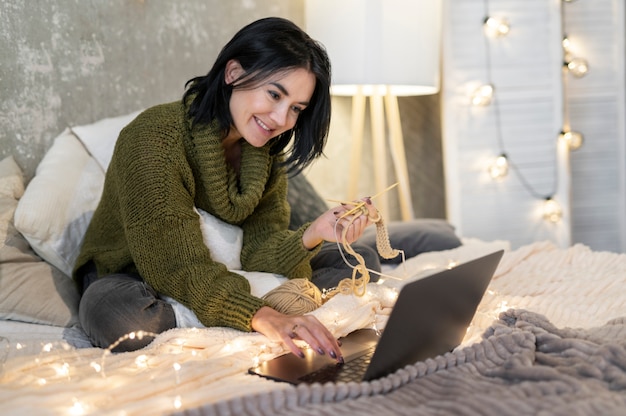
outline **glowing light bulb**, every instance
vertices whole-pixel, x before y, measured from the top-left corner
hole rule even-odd
[[[63,364],[55,366],[53,366],[53,369],[55,369],[57,376],[64,377],[65,377],[69,376],[70,372],[70,367],[68,363],[63,363]]]
[[[102,370],[102,366],[101,365],[97,363],[92,361],[90,364],[90,368],[91,367],[98,373]]]
[[[571,42],[567,36],[565,36],[562,41],[562,46],[565,52],[567,53],[570,51],[571,43]]]
[[[179,362],[176,362],[173,365],[173,367],[175,374],[176,385],[180,384],[180,375],[179,373],[182,367]]]
[[[556,223],[560,221],[562,217],[562,211],[559,204],[550,197],[545,199],[543,210],[543,215],[545,219],[551,222]]]
[[[570,73],[576,77],[580,78],[586,75],[589,70],[588,63],[585,59],[581,58],[575,58],[570,59],[567,63],[567,67]]]
[[[584,139],[583,135],[581,133],[573,131],[562,131],[559,136],[559,139],[567,143],[570,150],[577,150],[582,146]]]
[[[478,106],[486,106],[490,104],[493,97],[494,90],[493,86],[489,84],[486,84],[481,86],[474,90],[471,96],[471,101],[473,105]]]
[[[497,157],[495,161],[489,166],[488,171],[492,179],[496,180],[504,178],[508,173],[508,166],[509,168],[508,160],[505,154],[501,154],[501,155]]]
[[[505,312],[510,308],[508,304],[508,301],[504,300],[497,305],[497,308],[495,312],[497,317],[501,314],[499,313]]]
[[[502,17],[487,17],[484,22],[484,27],[485,33],[489,36],[494,37],[498,37],[505,36],[510,32],[510,27],[509,23],[507,19]]]
[[[147,355],[143,354],[138,356],[137,356],[135,360],[135,365],[139,368],[144,369],[148,367],[148,359]]]
[[[72,407],[70,407],[68,411],[70,415],[77,415],[75,416],[83,415],[87,413],[87,410],[85,406],[79,400],[75,399],[73,404]]]
[[[180,395],[177,395],[174,399],[173,405],[175,409],[180,409],[182,406],[182,399]]]

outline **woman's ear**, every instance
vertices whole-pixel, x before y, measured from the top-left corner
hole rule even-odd
[[[225,69],[225,84],[229,85],[233,83],[241,77],[245,72],[237,60],[232,59],[227,62]]]

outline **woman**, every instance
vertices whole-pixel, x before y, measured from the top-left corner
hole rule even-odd
[[[159,298],[163,294],[190,308],[205,326],[224,326],[246,331],[258,331],[273,340],[283,342],[295,355],[304,356],[293,340],[302,339],[317,352],[342,360],[337,340],[314,316],[284,316],[251,294],[247,280],[212,259],[203,241],[196,207],[243,229],[241,261],[243,269],[277,273],[293,278],[311,277],[310,261],[324,241],[333,241],[349,223],[338,218],[350,207],[336,206],[293,232],[288,230],[287,171],[298,172],[322,154],[330,122],[330,63],[323,48],[289,20],[266,17],[243,28],[223,48],[208,75],[190,79],[182,101],[149,108],[121,131],[107,174],[102,197],[89,226],[73,275],[83,293],[79,309],[80,322],[95,346],[108,347],[125,334],[140,330],[158,333],[177,326],[172,306]],[[369,223],[368,215],[360,215],[346,232],[349,243],[355,241]],[[119,344],[115,351],[133,350],[145,346],[150,339],[129,339]],[[369,212],[375,215],[375,209],[367,199]]]

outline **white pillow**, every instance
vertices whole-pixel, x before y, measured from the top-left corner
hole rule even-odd
[[[16,229],[24,236],[37,254],[69,276],[72,271],[86,229],[101,196],[104,180],[104,172],[98,164],[89,154],[81,143],[67,128],[61,135],[54,139],[53,144],[36,169],[35,177],[31,180],[17,206],[14,221]]]
[[[201,229],[204,241],[210,251],[213,260],[224,264],[228,269],[235,270],[241,269],[240,255],[243,241],[243,230],[239,227],[229,224],[206,212],[200,209],[196,209],[200,217],[200,221]]]
[[[210,250],[212,259],[215,261],[225,264],[229,270],[245,277],[249,282],[251,286],[251,292],[253,296],[261,297],[288,279],[283,276],[273,273],[244,271],[241,266],[240,257],[243,240],[243,231],[240,227],[229,224],[200,209],[197,209],[201,219],[201,226],[204,242]]]
[[[102,194],[105,173],[120,130],[136,116],[136,112],[131,114],[99,121],[94,124],[67,129],[57,137],[37,168],[35,176],[30,182],[18,204],[14,220],[16,229],[21,232],[38,255],[70,276],[87,228]],[[261,296],[287,279],[277,274],[241,271],[240,256],[244,232],[238,227],[224,222],[202,210],[198,210],[204,241],[210,250],[213,260],[223,263],[228,269],[244,276],[250,281],[253,295]],[[96,154],[91,156],[87,149]]]
[[[70,129],[83,144],[87,150],[105,172],[112,157],[116,141],[121,130],[135,118],[142,111],[137,111],[130,114],[111,118],[106,118],[98,121],[92,124],[74,127]]]

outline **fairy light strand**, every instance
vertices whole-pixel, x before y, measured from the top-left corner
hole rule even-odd
[[[553,169],[553,185],[551,191],[546,194],[537,191],[527,179],[519,167],[513,161],[510,157],[510,153],[506,149],[502,127],[499,101],[496,93],[497,89],[493,84],[492,71],[491,40],[485,33],[484,37],[485,45],[485,57],[486,65],[485,65],[487,84],[491,86],[493,96],[491,102],[493,108],[493,112],[497,143],[500,149],[499,158],[505,157],[510,169],[516,176],[527,192],[534,198],[545,200],[551,199],[556,194],[558,187],[558,178],[557,169]],[[490,17],[489,0],[484,0],[484,6],[485,18],[483,23],[489,22]],[[498,31],[499,37],[504,36],[508,31],[508,21],[501,19],[507,26],[507,31]],[[554,165],[556,165],[556,151],[554,157]]]
[[[563,128],[559,135],[559,139],[565,141],[568,147],[571,151],[578,150],[583,144],[584,138],[581,133],[571,130],[569,111],[569,104],[567,94],[567,89],[569,84],[568,73],[571,73],[574,77],[579,78],[586,75],[588,68],[586,60],[579,58],[572,58],[571,42],[568,37],[566,27],[565,8],[562,3],[560,11],[562,26],[562,38],[563,68],[562,75],[563,89],[562,93],[563,105]],[[578,63],[574,66],[572,66],[573,63]],[[564,0],[565,4],[569,1]]]

